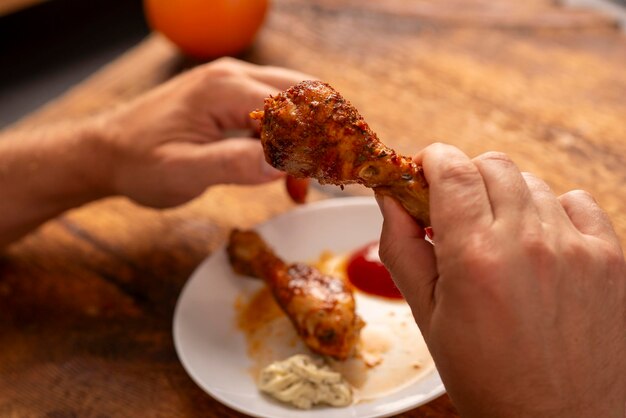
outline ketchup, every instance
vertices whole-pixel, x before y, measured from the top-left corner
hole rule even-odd
[[[353,285],[364,292],[378,296],[394,299],[403,299],[402,295],[395,285],[390,274],[378,257],[378,242],[374,242],[367,245],[353,253],[348,260],[347,267],[347,272],[348,278]]]

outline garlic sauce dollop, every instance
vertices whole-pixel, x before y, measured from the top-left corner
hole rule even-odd
[[[310,356],[302,354],[298,354],[281,361],[275,362],[264,368],[261,372],[259,380],[259,389],[282,402],[289,403],[300,409],[308,409],[318,404],[326,404],[337,407],[346,406],[352,404],[352,391],[350,386],[339,373],[332,370],[320,359],[315,359]]]

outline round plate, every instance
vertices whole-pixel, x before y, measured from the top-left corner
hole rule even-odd
[[[232,272],[223,247],[203,262],[188,280],[178,300],[173,321],[173,333],[176,350],[184,367],[192,379],[211,396],[229,407],[252,416],[278,418],[337,418],[350,417],[369,418],[389,416],[414,408],[444,394],[444,387],[435,369],[398,391],[382,397],[343,408],[319,407],[306,411],[298,410],[271,400],[259,392],[250,373],[251,361],[246,352],[247,348],[244,334],[237,329],[235,305],[238,296],[250,293],[263,284],[258,281],[245,279]],[[256,229],[280,257],[290,262],[315,260],[325,249],[342,254],[378,239],[383,219],[373,198],[354,197],[327,200],[302,206],[292,211],[272,219]],[[357,312],[367,320],[366,306],[360,307],[357,300]]]

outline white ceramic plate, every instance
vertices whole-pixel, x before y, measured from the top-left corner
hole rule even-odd
[[[380,398],[342,408],[318,407],[308,411],[302,411],[274,402],[259,392],[249,371],[252,363],[246,353],[246,342],[243,333],[236,328],[235,299],[242,294],[249,294],[263,284],[236,275],[232,272],[223,247],[203,262],[193,274],[182,291],[176,307],[173,324],[173,333],[176,350],[184,367],[193,380],[210,395],[227,406],[252,416],[278,418],[341,418],[350,417],[369,418],[390,416],[414,408],[439,396],[444,392],[444,387],[435,369],[398,391]],[[341,253],[350,251],[379,238],[382,219],[374,198],[357,198],[333,199],[307,205],[270,220],[256,229],[281,257],[289,262],[314,260],[325,250]],[[357,311],[367,322],[367,304],[360,306],[357,298]]]

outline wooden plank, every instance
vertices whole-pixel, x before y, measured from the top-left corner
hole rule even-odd
[[[316,0],[313,4],[318,8],[322,8],[329,12],[351,13],[358,14],[373,12],[379,15],[386,14],[397,19],[410,20],[422,23],[458,27],[517,29],[542,29],[565,30],[610,27],[617,27],[617,20],[609,16],[580,9],[565,9],[557,7],[553,1],[536,0],[515,3],[507,0],[492,1],[476,0],[455,0],[443,2],[434,2],[426,0],[410,1],[403,0],[371,1],[351,0],[338,3],[332,0]],[[307,5],[311,6],[311,1],[304,4],[302,0],[292,0],[292,4]]]

